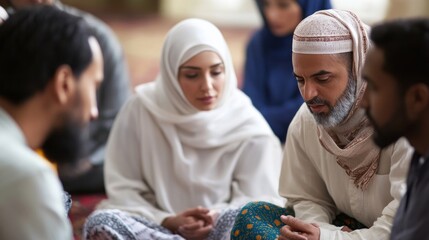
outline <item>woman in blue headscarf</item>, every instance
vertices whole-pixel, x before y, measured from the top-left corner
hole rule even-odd
[[[243,90],[251,99],[255,107],[260,111],[267,121],[278,138],[284,143],[289,124],[303,101],[301,96],[293,73],[292,62],[292,41],[293,31],[300,21],[306,17],[319,10],[327,9],[331,8],[330,0],[255,0],[264,20],[264,24],[262,28],[256,32],[250,40],[247,47],[244,74],[244,81]]]

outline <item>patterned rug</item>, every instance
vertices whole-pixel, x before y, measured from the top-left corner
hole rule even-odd
[[[83,226],[87,217],[93,212],[96,206],[101,200],[106,199],[106,195],[102,194],[94,194],[92,195],[76,195],[72,196],[72,206],[69,213],[69,217],[72,223],[74,239],[76,240],[80,240],[82,234]]]

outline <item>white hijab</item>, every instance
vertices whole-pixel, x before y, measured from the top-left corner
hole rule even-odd
[[[165,150],[176,152],[175,156],[182,156],[182,144],[195,149],[195,150],[217,148],[217,151],[223,151],[229,144],[242,142],[243,140],[257,136],[272,135],[272,131],[262,116],[253,106],[248,97],[237,88],[237,81],[228,47],[220,31],[212,23],[199,19],[189,19],[181,22],[172,28],[168,33],[162,49],[161,65],[159,74],[154,82],[141,85],[136,88],[137,94],[146,107],[156,120],[156,122],[166,135],[172,146]],[[210,111],[199,111],[188,102],[178,82],[178,70],[181,65],[194,56],[203,51],[212,51],[218,54],[225,66],[225,85],[216,108]]]

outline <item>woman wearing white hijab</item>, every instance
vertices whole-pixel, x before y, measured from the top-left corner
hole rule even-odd
[[[136,88],[136,95],[124,106],[115,123],[108,142],[105,170],[105,176],[108,199],[100,204],[99,210],[92,214],[85,224],[85,239],[108,236],[120,239],[202,239],[222,239],[227,236],[239,207],[245,203],[254,200],[268,199],[279,203],[278,191],[278,183],[281,160],[281,150],[279,142],[261,115],[252,105],[250,101],[237,87],[237,82],[228,48],[220,31],[211,23],[198,19],[189,19],[179,23],[170,30],[165,40],[162,52],[160,73],[154,82],[141,85]]]

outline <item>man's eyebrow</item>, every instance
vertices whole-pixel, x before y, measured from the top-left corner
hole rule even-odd
[[[327,74],[330,74],[331,72],[324,70],[322,70],[316,73],[311,75],[310,77],[315,77]],[[302,77],[300,76],[295,73],[293,73],[295,77]]]
[[[330,74],[331,72],[324,70],[322,70],[316,73],[311,75],[311,77],[315,77],[323,75]]]

